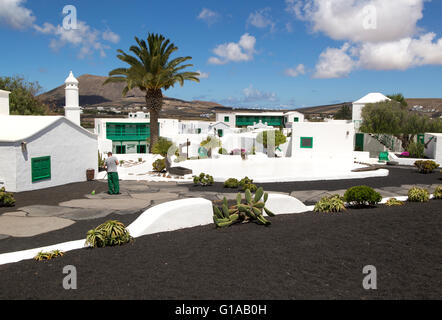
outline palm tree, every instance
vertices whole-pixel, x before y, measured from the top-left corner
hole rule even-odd
[[[126,96],[129,91],[135,88],[139,88],[145,95],[146,106],[150,113],[150,152],[154,144],[158,141],[159,131],[158,121],[160,112],[163,105],[163,96],[162,89],[167,90],[172,87],[177,83],[183,86],[185,80],[199,82],[199,73],[195,72],[180,72],[185,68],[194,66],[191,64],[182,65],[182,63],[192,59],[192,57],[181,57],[170,60],[170,56],[179,49],[170,40],[161,35],[148,33],[147,42],[135,37],[138,46],[131,46],[130,50],[135,56],[126,53],[120,49],[117,58],[129,65],[129,68],[119,68],[110,72],[108,79],[103,83],[125,82],[126,85],[123,90],[122,95]]]

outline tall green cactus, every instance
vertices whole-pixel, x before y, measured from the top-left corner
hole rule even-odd
[[[268,193],[264,193],[263,188],[259,188],[253,196],[250,190],[245,190],[245,203],[242,203],[242,196],[239,192],[236,199],[237,204],[229,208],[228,203],[226,198],[224,198],[222,208],[220,209],[214,205],[214,213],[213,220],[217,227],[221,228],[230,226],[235,223],[243,223],[254,222],[261,225],[268,226],[271,224],[263,215],[263,211],[271,217],[276,215],[264,206],[268,199]]]

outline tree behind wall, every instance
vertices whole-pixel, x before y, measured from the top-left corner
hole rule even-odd
[[[335,115],[334,118],[336,120],[352,120],[352,110],[350,106],[346,105],[343,105]]]
[[[374,104],[368,104],[363,108],[362,113],[363,122],[360,129],[362,132],[374,134],[389,134],[393,135],[402,141],[402,147],[406,150],[417,134],[429,132],[437,133],[442,132],[442,121],[439,119],[430,119],[429,117],[410,112],[399,103],[396,101],[387,101]]]
[[[0,77],[0,90],[10,91],[11,93],[9,97],[10,105],[10,115],[44,115],[48,113],[48,109],[46,105],[39,100],[36,96],[42,89],[38,82],[29,82],[18,76],[12,77]]]

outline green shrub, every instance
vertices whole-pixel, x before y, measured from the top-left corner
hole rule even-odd
[[[405,204],[403,202],[396,199],[396,198],[392,198],[390,199],[386,202],[386,206],[401,206]]]
[[[335,195],[331,196],[324,197],[317,203],[316,204],[314,210],[315,212],[330,213],[341,212],[346,210],[345,205],[343,198],[339,195]]]
[[[417,167],[419,172],[424,174],[428,174],[433,172],[435,169],[439,167],[439,163],[438,165],[436,162],[429,160],[425,161],[419,160],[420,161],[416,161],[414,165]]]
[[[193,178],[194,185],[207,186],[212,186],[214,182],[214,177],[204,173],[202,173],[198,176],[194,176],[194,180]]]
[[[351,188],[347,190],[344,196],[344,200],[351,205],[365,206],[368,205],[375,205],[381,201],[382,199],[381,195],[372,188],[367,186],[357,186]]]
[[[221,147],[218,151],[219,154],[222,154],[227,155],[228,153],[228,151],[226,149],[222,148]]]
[[[5,188],[3,186],[0,190],[0,207],[13,207],[15,204],[15,200],[13,194],[11,193],[6,192]]]
[[[172,142],[165,138],[161,137],[159,137],[158,141],[153,145],[152,149],[152,153],[154,154],[158,154],[164,157],[166,157],[168,154],[169,149],[173,146],[177,147]]]
[[[132,241],[133,239],[125,227],[123,223],[119,222],[120,221],[110,220],[94,229],[90,230],[87,234],[86,241],[86,245],[96,248],[102,248],[108,246],[116,246],[123,245]]]
[[[425,147],[422,143],[418,142],[411,142],[408,146],[407,150],[405,151],[409,152],[411,158],[424,158],[425,156]]]
[[[430,194],[428,191],[428,190],[421,188],[414,187],[408,191],[408,201],[413,202],[428,202],[429,200]]]
[[[159,159],[152,163],[153,170],[154,172],[158,172],[160,173],[164,172],[166,168],[166,164],[165,159]]]
[[[221,148],[222,144],[220,140],[216,137],[210,136],[209,135],[206,139],[201,142],[200,146],[202,147],[206,147],[206,149],[219,148]]]
[[[237,194],[236,205],[228,207],[228,202],[226,198],[224,198],[222,207],[221,209],[215,206],[213,208],[214,213],[213,218],[215,225],[219,228],[228,227],[236,223],[244,223],[253,222],[261,225],[268,226],[271,224],[263,215],[264,211],[270,218],[276,215],[265,206],[268,199],[268,194],[264,192],[263,188],[259,188],[253,196],[250,190],[245,190],[245,201],[243,204],[241,192]]]
[[[442,186],[438,186],[435,190],[433,196],[434,194],[434,199],[442,199]]]
[[[252,192],[254,192],[258,190],[258,188],[254,183],[253,185],[253,180],[248,178],[249,177],[246,177],[239,182],[239,186],[242,191],[249,190]]]
[[[239,181],[237,179],[231,178],[227,180],[224,183],[224,187],[227,188],[232,188],[232,189],[240,187],[239,186]]]

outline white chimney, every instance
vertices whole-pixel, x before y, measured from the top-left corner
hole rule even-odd
[[[11,93],[8,91],[0,90],[0,116],[5,115],[10,115],[9,99],[9,95]]]
[[[68,77],[65,81],[66,86],[65,89],[65,116],[67,119],[80,126],[80,120],[81,108],[79,105],[79,86],[78,88],[79,83],[77,79],[76,79],[71,71]]]

